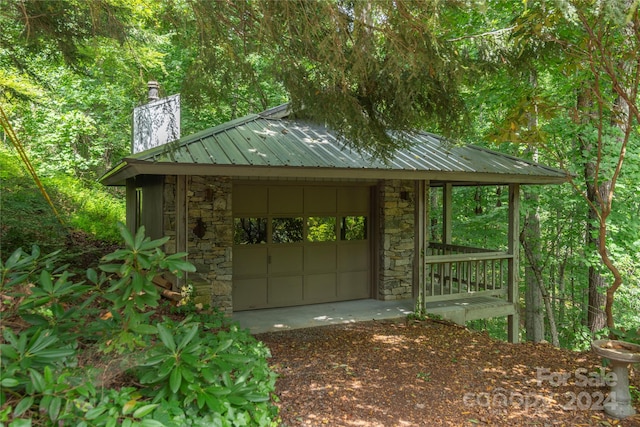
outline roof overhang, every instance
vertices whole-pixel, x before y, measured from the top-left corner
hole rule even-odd
[[[331,179],[372,180],[387,179],[428,180],[434,185],[445,183],[450,183],[454,185],[499,185],[516,183],[521,184],[560,184],[567,181],[569,177],[476,172],[458,171],[432,171],[364,168],[359,169],[351,168],[311,167],[280,166],[191,164],[150,162],[133,159],[125,159],[119,165],[103,176],[99,181],[106,185],[125,185],[127,179],[140,175],[181,175],[222,176],[252,178],[268,178]]]

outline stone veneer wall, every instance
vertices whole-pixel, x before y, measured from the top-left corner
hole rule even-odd
[[[403,180],[386,180],[381,182],[379,186],[380,195],[380,246],[379,263],[380,267],[378,292],[380,299],[387,300],[404,299],[413,297],[413,265],[415,248],[414,243],[414,224],[415,220],[414,213],[414,182]],[[406,196],[403,200],[402,194]]]
[[[187,245],[188,259],[196,268],[196,272],[189,275],[188,281],[194,285],[195,303],[199,302],[228,313],[232,312],[232,257],[233,235],[232,196],[232,183],[229,177],[188,176],[186,200],[187,206]],[[167,253],[176,253],[175,229],[176,207],[176,176],[168,176],[165,181],[164,203],[165,207],[164,222],[165,234],[172,239],[164,246]]]

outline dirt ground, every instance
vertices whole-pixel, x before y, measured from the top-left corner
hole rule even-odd
[[[601,360],[591,353],[577,353],[555,348],[548,344],[511,344],[494,340],[484,334],[439,321],[410,322],[374,321],[261,334],[256,337],[270,347],[273,356],[270,363],[279,375],[277,386],[282,426],[547,426],[640,426],[640,415],[620,421],[607,416],[602,409],[609,396],[608,381],[613,380],[608,371],[601,371]],[[640,374],[632,369],[631,386],[640,388]]]

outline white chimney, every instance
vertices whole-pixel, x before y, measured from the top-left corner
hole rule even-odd
[[[148,103],[144,105],[134,108],[133,121],[132,154],[144,151],[162,145],[180,138],[180,95],[178,94],[163,98],[159,98],[159,85],[157,81],[148,81]]]
[[[148,101],[150,102],[157,101],[159,98],[159,85],[157,81],[149,81],[148,84]]]

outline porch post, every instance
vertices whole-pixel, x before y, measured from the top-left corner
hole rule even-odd
[[[443,219],[442,217],[443,225],[443,244],[451,244],[452,240],[452,183],[447,183],[443,185]]]
[[[135,235],[137,230],[139,209],[139,204],[137,192],[137,188],[135,178],[130,178],[126,180],[126,225],[128,229],[131,234]]]
[[[514,305],[514,314],[508,316],[508,342],[515,343],[519,342],[519,290],[518,286],[519,282],[519,221],[520,197],[519,184],[509,184],[509,206],[508,253],[513,256],[508,263],[508,293],[507,295],[508,301]]]
[[[187,252],[187,180],[185,175],[176,175],[175,208],[175,214],[176,252]],[[182,286],[182,282],[188,281],[188,273],[186,273],[183,279],[176,279],[176,284],[178,289]]]
[[[414,295],[420,305],[419,309],[426,309],[424,300],[426,293],[425,284],[426,270],[425,259],[427,248],[427,226],[428,212],[427,203],[428,197],[427,192],[429,188],[428,181],[418,179],[415,183],[415,235],[414,239],[415,249],[414,284],[413,282]]]

